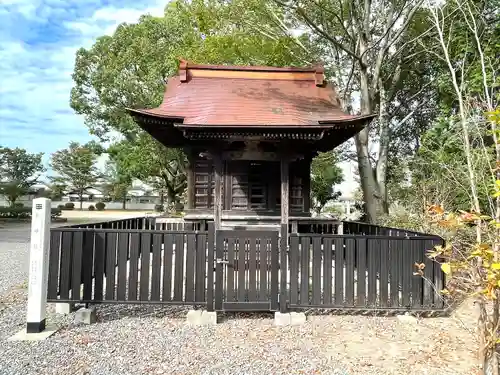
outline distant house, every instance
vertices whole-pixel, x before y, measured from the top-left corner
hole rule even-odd
[[[99,187],[88,187],[82,196],[82,201],[93,201],[97,202],[106,199],[102,189],[97,188]],[[80,198],[78,192],[74,191],[69,191],[62,197],[62,201],[75,202],[79,202]]]
[[[127,192],[126,202],[133,203],[150,203],[155,204],[160,202],[160,195],[150,187],[138,181],[134,181],[131,188]],[[92,202],[96,203],[100,201],[106,202],[110,202],[113,200],[106,195],[105,189],[103,185],[97,184],[95,186],[87,188],[84,195],[82,197],[84,202]],[[68,191],[62,198],[63,201],[72,202],[79,202],[79,195],[74,191]]]

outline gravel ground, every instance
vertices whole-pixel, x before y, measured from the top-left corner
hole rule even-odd
[[[25,303],[27,292],[25,285],[27,265],[27,242],[6,240],[5,232],[0,231],[0,375],[51,374],[125,375],[132,374],[305,374],[356,375],[388,374],[423,375],[471,375],[477,373],[474,355],[476,348],[472,331],[475,314],[473,307],[466,304],[450,318],[426,318],[404,323],[395,317],[320,315],[308,315],[307,323],[298,327],[274,327],[271,314],[229,315],[216,327],[192,327],[185,324],[186,309],[176,307],[98,306],[98,323],[90,326],[76,325],[72,316],[55,316],[51,305],[48,320],[60,327],[59,331],[47,340],[39,342],[11,342],[6,339],[21,330],[25,323]],[[7,238],[20,238],[17,234]]]
[[[16,224],[3,227],[0,223],[0,296],[15,286],[27,281],[29,260],[29,225],[25,224]]]

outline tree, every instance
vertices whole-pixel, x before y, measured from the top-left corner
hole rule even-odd
[[[430,5],[428,9],[432,26],[428,43],[420,45],[436,60],[440,116],[420,140],[420,148],[416,156],[408,163],[409,181],[408,190],[420,211],[427,207],[425,215],[420,215],[419,223],[425,225],[432,224],[433,231],[446,239],[446,246],[437,247],[430,255],[440,263],[444,272],[448,274],[446,290],[442,291],[455,301],[471,297],[480,312],[476,330],[479,340],[479,357],[483,364],[482,373],[499,374],[500,310],[500,141],[499,79],[497,59],[500,52],[500,25],[498,13],[499,0],[475,1],[448,1]],[[416,212],[411,205],[408,212]]]
[[[401,98],[396,99],[399,89],[411,70],[409,63],[419,51],[415,51],[416,42],[409,37],[408,30],[421,23],[422,18],[415,21],[415,15],[421,11],[423,0],[403,1],[387,0],[376,2],[360,0],[351,1],[341,0],[333,2],[324,0],[311,0],[302,2],[275,0],[275,2],[287,10],[290,17],[296,20],[296,24],[306,28],[323,47],[325,57],[330,61],[330,71],[343,95],[345,109],[351,110],[353,106],[351,94],[355,92],[359,93],[361,115],[378,112],[379,116],[372,129],[366,128],[355,136],[355,142],[359,174],[365,202],[367,217],[370,222],[376,222],[381,213],[387,211],[386,186],[387,166],[389,150],[393,129],[397,129],[411,118],[413,109],[420,106],[427,98],[424,90],[418,89],[408,98],[412,105],[409,111],[400,105],[394,113],[394,103],[401,102]],[[378,154],[374,157],[370,151],[370,130],[378,135]]]
[[[163,197],[166,193],[168,202],[173,204],[180,203],[182,196],[187,185],[186,170],[186,166],[187,160],[182,150],[167,148],[165,147],[146,133],[139,133],[135,140],[125,140],[114,144],[108,149],[108,153],[116,160],[119,161],[122,175],[126,175],[132,178],[136,178],[152,186],[159,192],[163,202]]]
[[[63,183],[62,183],[55,181],[49,185],[50,190],[49,191],[49,198],[55,201],[57,201],[61,200],[64,195],[66,190],[67,190],[67,186]]]
[[[129,166],[128,155],[123,153],[123,148],[109,147],[108,152],[110,158],[107,162],[104,178],[106,182],[107,192],[112,199],[122,201],[123,206],[122,207],[125,211],[128,192],[132,184],[133,176],[133,171]]]
[[[45,171],[42,162],[43,153],[35,153],[37,154],[28,153],[25,149],[0,147],[0,193],[6,197],[10,205],[14,205],[17,199],[21,196],[27,193],[32,186],[37,183],[41,173]]]
[[[100,174],[96,166],[98,155],[95,149],[92,145],[81,145],[76,142],[71,142],[68,148],[56,152],[51,155],[51,168],[59,175],[51,178],[54,183],[63,184],[73,191],[78,195],[80,203],[80,209],[82,209],[83,203],[83,197],[85,190],[92,186],[99,178]]]
[[[326,204],[330,201],[338,198],[341,193],[337,191],[334,191],[334,186],[342,182],[343,180],[342,169],[336,165],[338,161],[338,155],[334,152],[326,152],[324,153],[319,153],[313,160],[311,164],[311,195],[315,203],[314,208],[317,214],[320,214]]]

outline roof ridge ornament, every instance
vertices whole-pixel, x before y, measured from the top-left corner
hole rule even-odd
[[[324,73],[325,71],[324,67],[322,63],[317,63],[316,65],[315,80],[316,86],[318,86],[320,87],[324,85],[325,81]]]
[[[188,71],[188,63],[187,61],[183,59],[178,59],[180,60],[179,71],[180,81],[183,82],[187,82],[188,78],[187,69]]]

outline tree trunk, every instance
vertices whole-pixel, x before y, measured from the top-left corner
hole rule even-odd
[[[370,160],[368,144],[369,132],[368,126],[355,136],[355,140],[358,163],[358,169],[360,177],[360,181],[365,204],[365,210],[367,217],[369,223],[375,224],[380,213],[383,212],[382,205],[382,201],[378,186]],[[361,107],[361,114],[372,114],[372,109],[367,68],[362,67],[360,70]]]
[[[376,179],[381,197],[383,213],[388,214],[389,212],[389,207],[386,182],[387,174],[387,166],[388,154],[390,139],[390,120],[387,111],[387,98],[383,83],[379,83],[380,100],[379,109],[379,119],[378,117],[380,139],[379,142],[379,152],[376,167]]]
[[[17,199],[17,197],[15,196],[8,196],[7,200],[8,200],[10,207],[13,207],[14,206]]]
[[[126,196],[124,196],[122,202],[122,209],[125,210],[126,210]]]
[[[80,210],[83,210],[83,194],[80,194],[79,196],[80,206]]]

